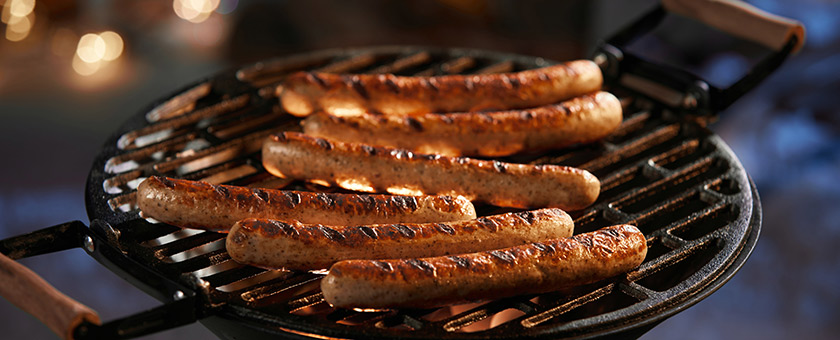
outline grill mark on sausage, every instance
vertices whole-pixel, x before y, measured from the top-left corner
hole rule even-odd
[[[363,99],[367,100],[370,98],[368,93],[357,74],[349,78],[349,81],[345,76],[345,83],[349,83],[349,84],[354,91],[360,95]]]
[[[488,218],[484,217],[480,217],[475,220],[477,222],[482,226],[485,228],[495,232],[499,230],[500,225],[493,219]]]
[[[504,262],[509,264],[515,262],[515,256],[511,253],[507,251],[503,250],[490,250],[492,251],[488,251],[489,254],[498,259]]]
[[[452,227],[444,223],[436,223],[435,225],[436,229],[440,230],[440,231],[450,235],[454,235],[456,230]]]
[[[378,239],[379,236],[375,229],[365,226],[360,226],[358,229],[367,236],[372,239]]]
[[[500,173],[506,173],[508,168],[508,164],[498,161],[493,161],[493,165],[496,171]]]
[[[419,269],[424,272],[429,274],[434,275],[436,268],[431,264],[425,261],[418,259],[405,259],[407,260],[403,260],[403,262],[415,268]]]
[[[160,181],[164,186],[168,188],[173,189],[178,185],[171,180],[165,177],[152,177]]]
[[[413,211],[418,209],[418,203],[416,198],[412,196],[395,196],[391,198],[391,202],[393,202],[396,207],[402,210]]]
[[[299,231],[295,227],[287,223],[280,221],[273,220],[271,223],[272,228],[265,228],[265,225],[263,225],[262,231],[267,229],[272,230],[274,236],[281,230],[287,235],[292,236],[299,236]]]
[[[412,117],[407,117],[405,121],[408,126],[413,130],[417,132],[421,132],[425,130],[422,124],[416,119]]]
[[[400,224],[396,224],[392,225],[399,231],[399,233],[408,238],[413,238],[417,235],[416,234],[415,230],[410,227],[406,225]]]
[[[259,188],[255,188],[257,189],[253,189],[253,193],[256,198],[264,202],[268,203],[270,198],[269,194],[265,191]]]
[[[518,89],[521,85],[521,83],[519,79],[515,77],[506,77],[506,78],[511,86],[512,89]]]
[[[317,193],[316,195],[315,193],[315,198],[325,206],[330,208],[334,207],[336,203],[334,199],[327,194],[323,193]]]
[[[421,86],[431,89],[435,92],[439,92],[440,90],[437,84],[435,84],[437,79],[433,78],[425,79],[427,78],[421,78]]]
[[[528,224],[532,224],[536,221],[536,217],[534,213],[531,211],[523,211],[515,213],[516,216],[522,219],[528,223]]]
[[[471,262],[467,259],[462,257],[456,256],[447,256],[447,258],[454,262],[456,266],[463,268],[468,268],[471,266]]]
[[[393,266],[389,263],[388,262],[376,261],[372,261],[372,264],[386,272],[393,272],[394,270]]]
[[[301,203],[301,196],[299,193],[293,192],[284,192],[285,197],[286,196],[288,204],[289,204],[290,208],[293,208],[297,205]]]
[[[399,94],[401,90],[398,84],[395,83],[391,77],[386,76],[384,82],[384,83],[388,88],[391,91],[396,94]]]
[[[216,185],[218,186],[213,186],[213,189],[224,198],[226,199],[230,199],[231,198],[231,194],[229,190],[225,187]]]
[[[328,240],[334,241],[338,241],[343,240],[345,239],[344,235],[340,232],[336,230],[326,226],[318,226],[317,228],[323,233]]]
[[[365,144],[361,146],[361,148],[366,154],[370,156],[374,156],[378,153],[377,149],[373,147],[366,144]]]
[[[318,85],[320,88],[325,89],[327,88],[327,85],[325,81],[316,74],[312,72],[305,72],[307,80]]]
[[[332,150],[333,146],[330,142],[324,139],[320,138],[314,138],[314,141],[317,145],[326,150]]]

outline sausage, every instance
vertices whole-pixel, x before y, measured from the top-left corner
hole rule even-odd
[[[225,232],[239,220],[252,217],[333,225],[353,225],[383,223],[418,222],[442,222],[472,219],[476,217],[475,210],[471,202],[464,197],[432,196],[417,197],[382,195],[368,195],[275,190],[222,185],[212,185],[208,183],[153,176],[141,182],[137,190],[137,204],[145,216],[177,226]]]
[[[331,185],[362,191],[412,195],[430,194],[457,195],[503,207],[526,208],[557,207],[568,211],[581,209],[593,203],[599,194],[600,184],[597,178],[587,171],[570,167],[554,165],[525,165],[457,157],[415,154],[407,150],[376,147],[360,144],[335,142],[294,132],[284,132],[271,137],[263,144],[262,157],[264,167],[272,174],[281,177],[309,180],[320,184]]]
[[[326,269],[337,261],[349,259],[385,259],[423,257],[456,254],[501,248],[562,237],[572,236],[573,222],[570,216],[560,209],[553,208],[530,211],[514,212],[457,222],[413,223],[355,226],[326,226],[318,224],[287,223],[263,219],[247,219],[236,223],[228,234],[226,247],[231,258],[241,263],[267,268],[280,268],[300,270]]]
[[[630,225],[618,225],[571,237],[495,250],[452,256],[431,257],[414,259],[368,260],[352,260],[340,261],[331,267],[328,274],[320,283],[325,300],[335,307],[348,308],[424,308],[483,299],[495,299],[517,295],[543,293],[594,282],[627,272],[640,265],[646,256],[647,248],[645,236],[635,227]]]
[[[482,156],[491,157],[506,156],[522,151],[532,151],[563,147],[579,143],[589,143],[605,137],[617,128],[622,120],[622,108],[618,98],[607,92],[595,92],[559,103],[530,109],[506,111],[438,114],[432,113],[416,116],[401,116],[368,114],[339,117],[322,112],[311,115],[302,121],[304,133],[311,135],[342,141],[407,149],[420,153],[432,153],[450,156]]]
[[[587,60],[578,60],[545,67],[513,73],[482,75],[449,75],[430,77],[409,77],[390,74],[362,74],[344,75],[324,73],[300,72],[290,75],[277,90],[282,107],[292,115],[303,117],[320,110],[336,115],[353,115],[365,112],[376,112],[389,115],[411,115],[435,112],[449,112],[503,110],[541,106],[599,90],[603,81],[600,69],[594,62]]]

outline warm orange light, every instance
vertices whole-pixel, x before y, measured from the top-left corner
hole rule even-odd
[[[80,56],[77,54],[75,54],[72,63],[73,70],[80,75],[84,76],[88,76],[94,74],[100,69],[102,65],[102,61],[89,62],[82,60]]]
[[[11,16],[24,17],[28,15],[33,11],[35,4],[35,0],[8,0],[7,3]]]
[[[10,41],[20,41],[26,38],[29,34],[33,25],[34,21],[34,13],[31,13],[27,16],[12,16],[9,20],[7,24],[5,35],[6,39]]]
[[[376,192],[369,180],[358,178],[346,178],[344,179],[336,179],[338,186],[346,189],[351,190],[363,192]]]
[[[105,45],[105,51],[102,59],[108,61],[114,60],[118,58],[123,52],[124,44],[122,39],[119,34],[112,31],[107,31],[99,34],[100,38],[104,41]]]
[[[386,191],[391,194],[396,195],[415,196],[419,196],[424,195],[424,192],[418,188],[414,188],[406,186],[393,186],[387,188]]]
[[[101,61],[105,54],[106,45],[104,40],[98,34],[88,33],[81,37],[77,46],[77,56],[83,61],[89,63],[95,63]]]
[[[214,10],[219,7],[220,0],[173,0],[173,8],[177,16],[185,20],[195,23],[199,23],[208,19]]]

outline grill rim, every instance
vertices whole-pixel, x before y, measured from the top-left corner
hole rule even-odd
[[[95,160],[88,178],[86,197],[86,206],[92,227],[95,221],[109,222],[97,217],[111,215],[115,218],[111,221],[117,225],[125,223],[128,214],[113,212],[105,205],[90,204],[97,199],[106,200],[110,196],[103,187],[103,180],[120,174],[109,174],[104,171],[107,160],[112,156],[129,151],[120,149],[115,142],[124,134],[137,129],[131,127],[144,126],[151,123],[146,121],[146,114],[175,96],[206,83],[212,83],[222,78],[235,77],[237,70],[220,73],[215,76],[205,78],[183,87],[172,95],[162,98],[151,104],[139,114],[134,115],[123,124],[106,143]],[[643,322],[628,320],[612,330],[575,336],[585,338],[595,336],[603,336],[635,330],[642,326],[652,327],[668,317],[689,307],[712,293],[729,280],[747,259],[757,241],[760,228],[760,204],[754,186],[735,155],[718,136],[704,128],[699,127],[713,138],[718,139],[717,147],[724,146],[720,151],[729,155],[728,159],[735,160],[736,164],[730,164],[730,171],[734,168],[740,169],[749,184],[750,190],[741,190],[745,193],[752,193],[747,200],[752,200],[753,212],[759,211],[758,220],[752,219],[748,228],[755,233],[754,237],[743,237],[752,240],[750,245],[742,244],[738,247],[742,249],[747,245],[747,251],[739,250],[737,258],[732,258],[727,266],[712,282],[717,282],[722,276],[725,280],[715,285],[709,284],[699,291],[694,293],[693,298],[678,304],[678,308],[664,308],[672,312],[662,314],[661,318],[647,319]],[[308,56],[346,51],[357,53],[376,51],[396,51],[428,50],[429,47],[405,46],[385,46],[365,49],[350,48],[332,49],[303,54],[301,55]],[[514,56],[518,59],[545,59],[540,58],[489,51],[470,49],[432,47],[431,52],[465,51],[470,54],[476,54],[484,56],[488,54]],[[242,307],[226,303],[224,306],[208,306],[206,314],[213,316],[227,316],[238,319],[242,317],[241,313],[227,312],[229,308],[237,309]],[[470,338],[479,336],[483,333],[451,333],[453,338]],[[94,172],[100,172],[104,177],[97,179]],[[200,320],[212,331],[213,326]],[[555,334],[534,337],[536,338],[556,336]],[[373,337],[374,338],[394,338],[391,336]],[[373,335],[361,333],[365,338]],[[133,279],[142,281],[142,277]],[[407,337],[415,340],[419,337]],[[617,313],[620,309],[609,313]]]

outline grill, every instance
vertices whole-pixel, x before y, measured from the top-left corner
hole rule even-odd
[[[602,142],[544,153],[512,156],[503,160],[522,163],[571,165],[587,169],[601,179],[602,190],[597,202],[585,210],[572,213],[577,234],[620,223],[636,224],[647,237],[649,249],[645,262],[632,272],[589,285],[568,290],[432,309],[365,311],[334,309],[324,302],[318,286],[323,273],[269,270],[237,264],[224,250],[225,234],[173,227],[139,218],[133,191],[146,176],[158,175],[253,187],[335,192],[339,189],[272,177],[262,168],[259,151],[262,141],[273,132],[299,129],[297,120],[278,108],[275,88],[285,75],[300,70],[355,73],[394,73],[404,75],[431,75],[511,72],[551,65],[552,60],[481,50],[399,46],[357,49],[335,49],[265,61],[207,78],[187,87],[132,117],[108,140],[92,167],[87,185],[86,204],[91,223],[71,222],[1,241],[0,250],[13,259],[82,246],[94,258],[165,304],[160,307],[98,326],[86,323],[75,329],[75,338],[130,338],[198,321],[222,338],[342,338],[387,339],[540,338],[616,336],[638,336],[670,316],[708,296],[732,277],[748,257],[758,239],[761,211],[757,192],[737,158],[721,139],[704,127],[704,116],[692,115],[614,81],[610,86],[625,106],[625,120],[618,130]],[[618,61],[607,43],[596,58],[607,70]],[[480,216],[500,213],[498,207],[476,206]]]

